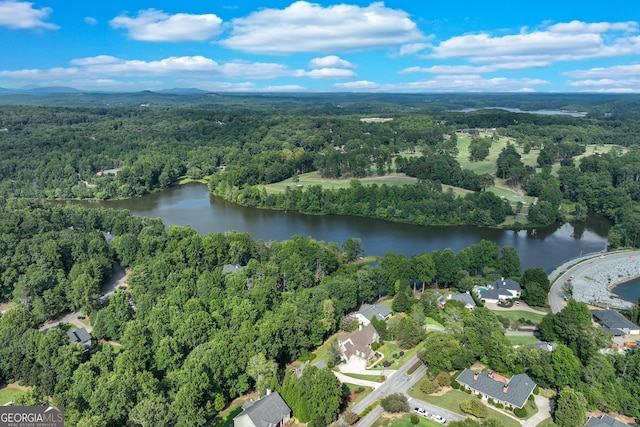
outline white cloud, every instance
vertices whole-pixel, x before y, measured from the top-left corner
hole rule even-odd
[[[578,21],[567,23],[561,23],[534,31],[523,30],[518,34],[508,35],[496,37],[485,33],[456,36],[442,42],[433,48],[432,53],[427,57],[441,59],[464,58],[472,62],[494,63],[499,62],[538,61],[565,61],[618,56],[634,54],[640,54],[640,37],[626,35],[617,37],[609,33],[622,31],[631,32],[638,30],[638,25],[634,22],[608,23],[586,23]]]
[[[130,38],[145,41],[171,41],[175,42],[186,41],[202,41],[210,39],[220,34],[222,30],[222,20],[214,14],[205,14],[201,15],[181,13],[170,15],[160,10],[149,9],[140,11],[137,17],[133,18],[126,15],[117,16],[110,21],[112,27],[118,29],[126,29]]]
[[[579,88],[584,91],[591,92],[624,93],[636,93],[640,92],[640,78],[618,79],[612,79],[604,78],[602,79],[590,79],[568,82],[568,86]]]
[[[246,52],[268,54],[285,54],[297,52],[341,52],[368,49],[381,49],[423,40],[424,36],[406,12],[385,7],[383,3],[377,2],[365,7],[355,5],[341,4],[324,7],[318,4],[304,1],[298,1],[283,9],[265,9],[254,12],[246,17],[232,20],[232,35],[220,43],[226,47]]]
[[[638,31],[638,23],[633,21],[610,23],[611,22],[588,23],[576,20],[566,23],[560,23],[552,25],[548,28],[549,31],[559,33],[572,33],[576,34],[585,33],[602,33],[612,31],[620,31],[633,32]]]
[[[7,27],[13,29],[41,29],[52,30],[60,28],[56,25],[45,21],[51,13],[52,9],[48,7],[44,7],[39,9],[35,9],[32,2],[28,2],[9,0],[4,1],[0,1],[0,27]]]
[[[353,91],[400,92],[519,92],[534,92],[536,87],[548,85],[550,83],[544,80],[528,78],[514,79],[499,77],[488,79],[483,78],[477,75],[446,75],[444,76],[436,76],[432,79],[428,80],[410,82],[384,85],[366,81],[335,84],[334,87]]]
[[[440,65],[428,67],[421,67],[417,66],[405,68],[398,73],[400,74],[420,73],[441,74],[480,74],[491,73],[500,70],[519,70],[544,67],[548,66],[550,62],[538,61],[506,63],[476,66],[470,65]]]
[[[344,60],[334,54],[329,56],[322,57],[311,59],[309,66],[311,68],[328,68],[326,67],[335,68],[355,68],[355,65],[354,65],[348,61]]]
[[[632,64],[630,65],[620,65],[609,67],[600,67],[583,70],[575,70],[564,73],[564,75],[574,78],[584,79],[595,78],[618,78],[634,76],[640,76],[640,64]]]
[[[329,79],[344,78],[351,78],[356,76],[356,74],[353,70],[338,68],[322,68],[318,69],[314,69],[310,71],[303,72],[304,75],[313,78],[325,78]]]
[[[409,44],[406,44],[402,46],[401,47],[398,54],[399,56],[410,55],[411,55],[423,50],[432,46],[431,44],[423,43],[413,43]]]
[[[98,22],[95,18],[87,16],[87,17],[84,18],[85,23],[89,24],[90,25],[96,25]]]

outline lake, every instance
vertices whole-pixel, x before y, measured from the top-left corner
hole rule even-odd
[[[449,248],[456,252],[483,239],[493,241],[499,246],[513,246],[518,252],[523,268],[540,267],[549,272],[555,267],[578,256],[605,250],[610,223],[602,217],[591,215],[586,222],[573,224],[557,224],[543,228],[517,231],[465,226],[419,226],[352,216],[320,216],[269,210],[247,208],[226,201],[210,194],[206,185],[191,183],[135,199],[96,202],[92,201],[76,202],[91,207],[103,207],[128,210],[135,215],[162,219],[166,225],[189,225],[202,235],[233,230],[250,233],[253,238],[268,241],[283,241],[294,235],[310,236],[317,240],[340,243],[350,237],[360,238],[367,255],[382,255],[388,251],[408,256]]]
[[[640,278],[637,278],[621,284],[613,288],[612,292],[616,294],[619,298],[629,302],[636,303],[640,297]]]
[[[452,110],[452,112],[465,112],[463,113],[494,109],[507,111],[517,113],[537,114],[544,115],[560,115],[576,117],[586,117],[587,113],[574,111],[558,110],[552,110],[546,109],[525,111],[518,108],[496,107],[487,107],[483,108],[467,108],[459,110]]]

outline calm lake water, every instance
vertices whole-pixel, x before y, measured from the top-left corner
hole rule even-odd
[[[617,286],[612,290],[619,298],[630,302],[635,303],[640,299],[640,278],[637,278],[630,281],[624,283]]]
[[[576,117],[586,117],[587,113],[574,111],[556,110],[552,110],[546,109],[526,111],[522,110],[518,108],[496,107],[487,107],[483,108],[467,108],[459,110],[452,110],[458,112],[472,112],[477,111],[494,109],[503,110],[516,113],[538,114],[543,115],[560,115]]]
[[[250,233],[253,238],[268,241],[283,241],[294,235],[310,236],[317,240],[340,243],[350,237],[360,238],[367,255],[382,255],[388,251],[408,256],[449,248],[456,252],[483,239],[494,241],[499,246],[512,246],[517,249],[523,268],[540,267],[549,272],[555,267],[573,258],[605,249],[610,222],[601,217],[591,217],[584,223],[556,225],[539,229],[516,231],[464,226],[418,226],[350,216],[318,216],[287,212],[247,208],[233,204],[211,195],[205,185],[192,183],[140,198],[126,200],[97,202],[78,202],[91,207],[104,207],[129,210],[132,214],[161,219],[168,225],[189,225],[202,235],[233,230]]]

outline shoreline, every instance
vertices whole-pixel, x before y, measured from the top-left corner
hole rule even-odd
[[[580,267],[572,280],[573,292],[573,298],[577,301],[583,302],[594,306],[624,310],[632,309],[634,303],[621,299],[614,293],[615,287],[622,284],[640,277],[640,253],[634,252],[612,259],[606,256],[602,260],[598,257],[592,258],[588,261],[580,261],[570,268],[569,271],[576,267]]]

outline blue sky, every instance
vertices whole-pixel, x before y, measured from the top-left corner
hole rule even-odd
[[[17,88],[28,86],[70,86],[85,90],[132,91],[190,87],[219,92],[404,92],[640,92],[640,3],[636,0],[493,1],[393,0],[382,2],[356,1],[308,1],[190,0],[184,1],[140,0],[136,1],[0,0],[0,87]]]

